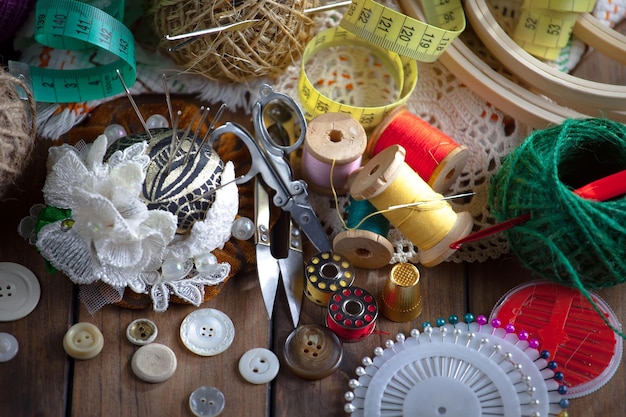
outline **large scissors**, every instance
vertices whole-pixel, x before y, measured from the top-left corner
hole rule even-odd
[[[301,231],[319,252],[331,251],[332,247],[326,234],[309,202],[306,182],[300,179],[293,179],[292,169],[286,157],[302,145],[306,132],[306,123],[303,113],[292,98],[284,94],[275,92],[269,85],[264,84],[260,90],[260,95],[253,107],[252,118],[256,139],[244,127],[232,122],[227,122],[218,128],[211,134],[210,143],[225,133],[233,134],[243,141],[249,151],[251,158],[251,169],[236,180],[240,184],[255,178],[255,214],[257,266],[260,284],[266,309],[271,319],[279,278],[282,277],[294,326],[298,323],[302,300],[304,283],[304,266],[302,256]],[[264,185],[273,191],[272,202],[289,215],[288,247],[287,256],[276,258],[272,253],[272,244],[269,217],[269,194]],[[291,143],[269,132],[266,119],[274,119],[269,112],[271,108],[285,109],[297,118],[300,128],[298,138]],[[276,120],[270,127],[276,128],[280,122]]]
[[[240,184],[245,183],[259,174],[263,181],[274,193],[272,198],[275,205],[288,212],[309,240],[319,252],[332,251],[332,246],[327,235],[308,200],[308,187],[305,181],[301,179],[293,179],[291,167],[285,157],[297,149],[303,144],[306,133],[306,121],[302,111],[292,98],[285,94],[276,92],[268,84],[263,84],[260,89],[260,96],[253,106],[252,118],[257,140],[242,126],[232,122],[227,122],[214,130],[209,141],[211,145],[215,139],[226,133],[233,134],[243,141],[250,153],[252,165],[247,173],[237,178],[236,182]],[[268,103],[277,101],[290,108],[298,120],[301,127],[299,136],[293,144],[285,145],[279,144],[269,133],[264,121],[264,110]]]

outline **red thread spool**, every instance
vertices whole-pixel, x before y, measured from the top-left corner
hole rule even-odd
[[[328,314],[326,318],[326,326],[331,330],[344,342],[357,342],[365,338],[373,332],[378,314],[378,305],[374,296],[364,289],[357,287],[349,287],[337,291],[331,295],[328,306]]]
[[[466,163],[470,153],[467,148],[457,143],[450,137],[422,119],[408,111],[405,106],[401,106],[389,113],[371,135],[366,152],[370,157],[395,144],[401,145],[407,150],[406,163],[426,181],[435,192],[442,193],[448,190],[460,174]]]

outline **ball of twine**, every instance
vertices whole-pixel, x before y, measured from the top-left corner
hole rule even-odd
[[[626,125],[606,119],[566,120],[562,125],[533,132],[520,147],[506,158],[501,168],[491,180],[490,203],[495,219],[502,221],[530,213],[531,219],[523,224],[507,230],[506,234],[512,251],[524,265],[544,278],[581,289],[597,289],[623,283],[626,279],[626,198],[622,196],[609,201],[599,202],[582,198],[572,191],[593,181],[626,169]]]
[[[24,82],[11,75],[1,68],[0,77],[0,197],[23,171],[26,166],[35,143],[35,102],[29,90]],[[28,94],[27,106],[19,97],[16,87],[17,85]]]
[[[173,60],[188,72],[200,74],[212,80],[241,83],[258,77],[272,77],[281,73],[285,68],[298,60],[311,36],[314,21],[303,12],[312,2],[305,0],[263,0],[231,1],[221,0],[208,2],[184,0],[150,0],[147,14],[157,36],[161,39],[160,46],[165,50],[175,45],[177,41],[163,40],[166,35],[178,35],[255,19],[259,21],[246,28],[224,31],[214,34],[200,36],[185,46],[169,53]]]

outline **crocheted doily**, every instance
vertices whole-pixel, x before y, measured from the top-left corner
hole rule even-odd
[[[424,119],[468,149],[470,156],[463,171],[446,195],[474,192],[474,196],[451,201],[454,210],[470,212],[474,220],[474,232],[496,223],[487,206],[490,178],[500,167],[500,160],[522,142],[532,132],[530,127],[503,113],[472,91],[471,86],[464,85],[439,62],[429,64],[418,63],[419,81],[407,104],[408,110]],[[161,74],[172,75],[170,89],[173,93],[193,94],[210,103],[226,102],[230,109],[249,112],[261,83],[270,83],[276,91],[288,94],[298,100],[297,81],[300,74],[300,62],[293,63],[277,80],[260,79],[243,85],[221,83],[183,73],[166,57],[153,50],[141,45],[141,34],[135,34],[139,42],[137,55],[138,69],[138,80],[131,89],[132,94],[163,93]],[[38,109],[38,130],[43,137],[57,138],[85,118],[89,111],[108,99],[71,106],[41,105]],[[503,235],[493,235],[480,241],[466,244],[449,259],[456,262],[473,262],[496,258],[508,251],[508,245]],[[312,193],[311,201],[322,222],[332,237],[344,228],[337,214],[336,205],[342,210],[348,200],[347,196],[340,196],[336,202],[331,198]],[[98,54],[87,55],[78,51],[56,51],[47,49],[45,53],[50,66],[63,64],[68,69],[90,62],[100,62]],[[392,262],[417,262],[417,249],[397,230],[392,228],[388,237],[396,249]],[[22,61],[36,65],[41,63],[42,47],[25,41],[32,32],[32,22],[26,24],[16,42],[16,48],[22,52]],[[496,70],[513,79],[468,28],[460,38]],[[583,53],[585,47],[572,43],[554,65],[564,71],[570,70]],[[338,11],[329,11],[315,16],[317,31],[336,26],[343,15]],[[492,0],[491,5],[504,27],[513,14],[511,7],[505,8],[499,4],[514,5],[519,2]],[[624,15],[607,14],[605,4],[609,0],[598,1],[596,17],[611,25]],[[379,1],[392,9],[400,9],[394,0]]]

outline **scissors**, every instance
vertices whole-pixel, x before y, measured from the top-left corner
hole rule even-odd
[[[279,277],[282,277],[294,326],[298,323],[302,300],[304,281],[304,266],[302,258],[302,232],[319,252],[332,251],[332,246],[327,235],[309,202],[306,181],[293,178],[292,170],[286,157],[302,145],[306,134],[306,123],[303,113],[292,98],[284,94],[276,92],[267,84],[262,84],[259,97],[253,106],[252,119],[254,128],[257,135],[256,139],[244,127],[232,122],[227,122],[214,130],[209,141],[211,145],[215,139],[226,133],[233,134],[243,141],[249,151],[252,164],[248,172],[237,179],[239,185],[255,178],[256,251],[259,279],[266,309],[271,319]],[[289,215],[288,250],[286,257],[276,258],[272,253],[272,241],[270,232],[269,205],[270,196],[264,185],[273,192],[272,200],[273,204]],[[289,110],[291,114],[296,116],[301,128],[298,138],[292,143],[285,143],[283,135],[270,134],[265,121],[268,117],[279,123],[266,111],[267,105]]]
[[[276,92],[268,84],[263,84],[260,89],[260,96],[253,106],[252,119],[258,141],[242,126],[229,121],[215,129],[212,133],[209,142],[211,146],[215,139],[226,133],[233,134],[243,141],[249,151],[252,163],[251,167],[247,173],[237,178],[236,183],[240,184],[248,182],[258,174],[266,185],[274,192],[272,199],[274,204],[290,214],[292,218],[319,252],[332,251],[332,246],[327,235],[308,200],[308,185],[303,179],[293,179],[291,167],[285,157],[297,149],[303,144],[306,133],[306,122],[302,111],[292,98],[285,94]],[[264,121],[264,110],[267,104],[276,100],[291,109],[298,119],[301,127],[299,137],[293,144],[281,145],[270,135]]]

